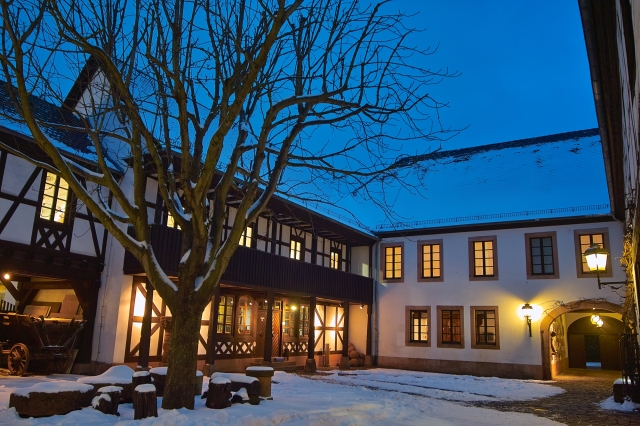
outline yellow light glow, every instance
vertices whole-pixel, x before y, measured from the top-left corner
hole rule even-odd
[[[144,314],[145,305],[146,301],[144,297],[140,291],[136,291],[136,295],[134,307],[134,311],[133,315],[136,316],[143,316]]]
[[[597,324],[600,320],[601,322],[600,316],[596,314],[595,314],[591,316],[591,321],[593,324]]]
[[[584,252],[584,256],[587,262],[588,267],[592,272],[599,271],[605,271],[607,262],[608,252],[602,248],[597,244],[595,244],[590,247]]]
[[[528,315],[532,321],[537,321],[541,317],[543,312],[541,306],[530,303],[531,309],[522,309],[522,305],[519,305],[517,309],[518,316],[523,320]]]
[[[291,308],[292,311],[296,311],[297,309],[298,308],[294,305],[292,305]]]
[[[9,280],[10,279],[10,275],[7,273],[5,273],[3,277],[5,280]]]

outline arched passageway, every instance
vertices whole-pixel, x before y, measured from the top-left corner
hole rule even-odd
[[[569,368],[580,368],[595,367],[607,370],[621,370],[619,339],[624,330],[623,322],[615,318],[602,316],[603,326],[599,327],[592,322],[590,316],[586,316],[575,321],[569,325],[567,332],[568,354]]]
[[[621,306],[605,301],[583,300],[563,304],[547,313],[542,320],[540,327],[543,378],[549,380],[569,368],[569,337],[568,328],[576,322],[587,320],[592,327],[597,328],[590,322],[591,316],[594,312],[602,314],[605,322],[612,326],[607,325],[607,330],[615,328],[614,322],[609,320],[619,320],[623,311]],[[615,340],[612,333],[602,333],[609,336],[604,338],[604,345],[608,347]],[[574,330],[581,331],[587,331],[580,328],[579,323]],[[607,350],[606,356],[614,356]],[[598,343],[600,346],[600,340],[598,336]],[[594,337],[588,339],[595,341]],[[589,333],[582,333],[583,336]],[[581,333],[573,333],[577,335]]]

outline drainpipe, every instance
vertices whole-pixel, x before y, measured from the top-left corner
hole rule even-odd
[[[374,245],[373,267],[371,272],[374,284],[374,297],[373,304],[374,316],[373,314],[374,322],[374,333],[373,358],[373,365],[378,366],[379,340],[379,273],[380,269],[379,265],[380,259],[380,239],[379,239]]]

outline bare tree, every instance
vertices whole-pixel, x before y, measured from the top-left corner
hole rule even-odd
[[[406,147],[421,155],[429,150],[428,142],[446,137],[448,131],[439,124],[438,109],[444,106],[428,95],[429,86],[454,75],[446,70],[431,71],[419,64],[432,52],[408,45],[416,31],[404,27],[405,15],[384,13],[385,5],[362,5],[357,1],[323,0],[2,0],[2,41],[0,62],[20,116],[13,118],[25,124],[38,145],[50,158],[52,165],[29,160],[63,177],[76,195],[125,249],[141,262],[149,280],[172,311],[174,331],[163,408],[194,407],[193,394],[200,320],[247,225],[256,220],[273,194],[280,191],[293,198],[329,201],[328,184],[337,193],[366,196],[389,180],[402,181],[403,175],[415,162],[398,157]],[[54,124],[38,119],[28,100],[32,94],[61,105],[65,79],[91,59],[99,70],[79,103],[66,105],[83,123],[81,130],[91,139],[95,153],[95,170],[89,170],[58,149],[47,132]],[[145,202],[145,181],[150,172],[157,175],[160,197],[182,231],[182,255],[177,283],[171,281],[159,266],[149,240],[149,221]],[[228,238],[222,238],[226,202],[231,193],[241,195],[236,217]],[[119,209],[84,188],[82,178],[108,190]],[[125,178],[113,172],[114,166],[123,168]],[[127,234],[126,226],[134,227],[135,239]],[[127,192],[123,181],[132,182],[132,188]]]

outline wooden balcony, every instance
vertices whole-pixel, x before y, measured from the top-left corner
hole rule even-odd
[[[222,278],[222,283],[254,288],[269,289],[279,292],[294,293],[303,296],[310,296],[368,304],[373,303],[373,279],[340,271],[240,246],[234,254]],[[159,225],[151,225],[151,243],[160,265],[169,276],[176,276],[180,257],[181,231]],[[123,269],[125,274],[140,274],[144,272],[141,266],[133,256],[126,252]]]

